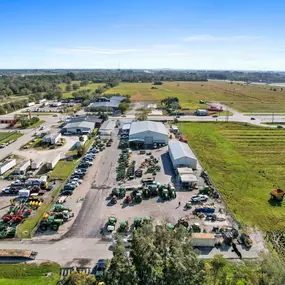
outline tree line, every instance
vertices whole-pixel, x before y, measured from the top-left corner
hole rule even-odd
[[[114,247],[113,254],[113,258],[107,262],[103,275],[96,279],[95,276],[73,273],[62,283],[66,285],[75,284],[96,284],[100,281],[107,285],[187,285],[281,285],[285,284],[285,270],[281,261],[271,256],[263,256],[259,260],[229,261],[220,255],[216,255],[213,259],[209,260],[198,259],[198,252],[193,249],[191,243],[191,239],[185,228],[181,226],[175,230],[168,229],[167,227],[161,225],[154,228],[150,225],[146,225],[134,231],[132,238],[131,248],[127,250],[124,243],[118,238],[117,244]]]

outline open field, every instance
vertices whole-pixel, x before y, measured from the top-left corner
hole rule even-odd
[[[179,126],[182,133],[187,135],[189,143],[199,158],[201,162],[215,183],[224,198],[239,221],[246,225],[253,226],[257,225],[263,230],[279,230],[284,229],[285,225],[284,214],[285,216],[285,204],[277,206],[269,203],[270,193],[271,189],[278,187],[284,190],[285,186],[284,166],[285,162],[285,129],[269,129],[237,123],[194,123],[181,123]]]
[[[39,264],[41,265],[33,264],[0,264],[0,284],[11,285],[56,285],[60,278],[60,266],[55,263],[47,263],[45,264]],[[49,272],[51,273],[51,277],[45,277],[44,275]]]
[[[7,132],[0,132],[0,144],[7,142],[7,141],[14,140],[22,136],[22,134],[21,133]]]
[[[75,91],[75,90],[68,92],[65,91],[66,87],[66,85],[67,84],[63,83],[59,85],[63,92],[63,98],[72,98],[72,93],[80,90],[89,89],[91,90],[90,93],[94,92],[99,86],[101,86],[106,85],[103,83],[92,83],[85,87],[80,87],[80,89],[79,89]],[[72,84],[76,83],[79,84],[80,84],[80,81],[72,81],[71,85]]]
[[[270,90],[272,87],[265,85],[250,85],[246,86],[238,83],[216,82],[213,81],[209,82],[166,82],[160,86],[154,86],[158,89],[151,89],[152,85],[151,83],[121,83],[120,85],[108,90],[105,94],[118,93],[132,95],[132,100],[157,101],[158,104],[163,99],[172,96],[178,97],[182,106],[182,107],[191,109],[204,108],[204,105],[199,104],[199,100],[220,102],[225,104],[232,108],[242,112],[284,112],[285,104],[285,91],[281,92],[279,87],[276,91]]]

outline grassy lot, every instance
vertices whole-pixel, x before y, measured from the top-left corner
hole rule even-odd
[[[0,144],[4,143],[11,140],[14,140],[22,136],[24,134],[19,133],[9,132],[0,132]]]
[[[200,105],[199,100],[220,102],[242,112],[284,112],[285,104],[285,92],[281,92],[279,87],[276,92],[269,89],[273,88],[265,85],[254,85],[254,84],[246,86],[236,83],[231,84],[226,82],[165,82],[162,86],[157,86],[157,89],[151,89],[152,85],[151,83],[123,83],[107,91],[106,94],[115,93],[127,94],[131,95],[133,100],[155,101],[158,103],[163,99],[172,96],[178,97],[182,106],[183,107],[193,109],[202,108],[206,105]]]
[[[0,264],[0,285],[56,285],[60,278],[60,266],[55,263],[43,263],[39,265],[35,264]],[[49,277],[44,277],[45,274],[50,272],[53,274]]]
[[[284,229],[285,225],[285,203],[278,206],[269,204],[270,192],[273,188],[279,187],[285,190],[285,177],[284,173],[285,157],[285,129],[271,129],[236,123],[200,123],[191,122],[179,124],[181,132],[187,136],[189,143],[220,191],[233,212],[241,223],[251,226],[257,225],[264,230],[277,230]]]
[[[63,83],[59,85],[63,92],[63,98],[72,98],[72,93],[78,91],[78,90],[91,89],[90,93],[92,93],[100,86],[106,85],[103,83],[92,83],[85,87],[79,87],[81,88],[75,91],[66,92],[65,89],[66,91],[66,85],[67,84]],[[72,81],[72,83],[70,84],[76,83],[80,84],[80,81]]]
[[[51,179],[53,179],[57,178],[61,180],[65,180],[73,170],[76,165],[76,164],[78,160],[74,160],[72,161],[59,161],[56,165],[54,169],[52,170],[51,175]]]
[[[40,126],[41,124],[45,123],[45,120],[40,120],[34,124],[31,125],[27,128],[36,128]]]

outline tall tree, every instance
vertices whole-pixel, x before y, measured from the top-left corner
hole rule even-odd
[[[71,84],[67,84],[65,90],[67,92],[69,92],[73,90],[72,87],[72,85]]]
[[[76,83],[72,84],[73,91],[74,90],[78,90],[80,87],[80,85]]]

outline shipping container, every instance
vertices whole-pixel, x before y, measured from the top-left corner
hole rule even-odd
[[[0,167],[0,175],[2,175],[7,171],[16,165],[16,159],[12,159],[12,160],[7,161],[1,164]]]
[[[23,162],[14,169],[14,173],[17,174],[25,174],[26,170],[29,168],[30,164],[30,160],[27,160]]]
[[[195,247],[214,247],[216,243],[216,238],[214,234],[210,233],[193,233],[191,238],[192,246]]]
[[[41,165],[42,164],[42,160],[38,159],[37,159],[31,163],[31,169],[34,170],[38,169]]]
[[[60,159],[61,158],[61,154],[59,154],[61,153],[57,154],[49,160],[46,164],[46,168],[50,170],[54,169],[54,168]]]

